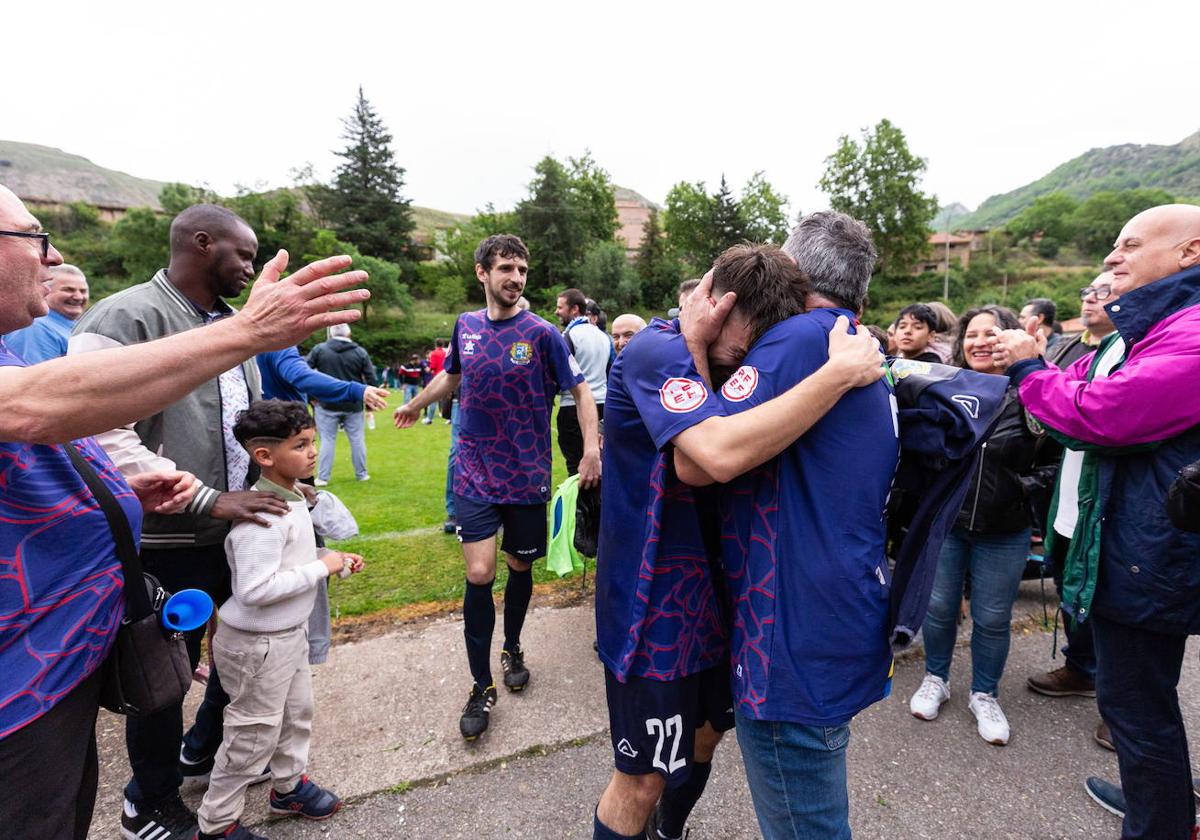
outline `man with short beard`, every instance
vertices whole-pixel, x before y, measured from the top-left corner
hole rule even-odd
[[[85,313],[89,298],[89,290],[87,281],[82,271],[73,265],[65,264],[51,268],[52,279],[46,283],[46,301],[49,311],[47,315],[37,319],[30,326],[12,333],[5,338],[10,350],[30,364],[66,355],[70,333],[76,321]]]
[[[561,335],[548,322],[519,306],[527,278],[529,251],[517,236],[504,234],[487,237],[475,251],[475,271],[488,303],[485,309],[458,316],[443,370],[413,399],[395,411],[395,426],[402,429],[414,425],[424,408],[459,389],[459,432],[454,469],[455,508],[466,567],[466,587],[463,611],[467,657],[474,683],[460,719],[460,734],[471,741],[488,729],[490,710],[498,698],[489,661],[495,617],[492,589],[496,573],[496,533],[504,527],[502,549],[508,569],[504,603],[504,644],[501,655],[505,687],[514,692],[523,690],[531,677],[519,640],[532,592],[532,563],[547,553],[547,508],[551,480],[550,417],[557,392],[570,391],[576,401],[584,448],[579,467],[580,487],[593,487],[600,478],[598,419],[591,392]]]
[[[140,556],[144,567],[169,592],[195,587],[208,593],[219,606],[230,594],[230,573],[223,544],[232,520],[266,523],[257,513],[286,514],[288,504],[273,494],[247,491],[251,459],[231,433],[238,412],[260,397],[260,375],[253,357],[213,378],[162,411],[96,437],[122,474],[181,469],[194,473],[201,485],[184,513],[145,516]],[[224,299],[238,296],[253,278],[258,242],[248,223],[226,208],[201,204],[185,209],[170,224],[170,263],[150,280],[98,302],[76,325],[68,348],[71,354],[135,344],[218,322],[235,314]],[[126,740],[133,777],[126,786],[121,828],[124,837],[181,840],[196,832],[195,817],[178,795],[184,777],[206,778],[222,738],[222,711],[229,700],[214,669],[211,673],[194,725],[184,738],[182,703],[148,716],[126,718]],[[204,627],[185,634],[192,667],[198,663]]]

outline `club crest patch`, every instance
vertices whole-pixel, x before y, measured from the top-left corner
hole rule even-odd
[[[667,411],[674,413],[686,413],[694,410],[701,406],[707,399],[708,393],[703,383],[685,378],[672,377],[665,381],[660,390],[660,402]]]
[[[740,402],[750,397],[754,392],[759,381],[759,375],[756,368],[748,365],[743,365],[734,372],[722,387],[721,392],[725,399],[732,402]]]
[[[524,341],[518,341],[509,346],[509,357],[511,362],[518,365],[527,365],[533,360],[533,349],[531,343]]]

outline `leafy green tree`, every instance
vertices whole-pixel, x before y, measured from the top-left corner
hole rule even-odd
[[[727,185],[724,175],[722,175],[718,192],[713,195],[711,224],[713,240],[716,249],[711,258],[713,259],[726,248],[744,241],[746,237],[746,232],[738,205]]]
[[[585,240],[589,242],[605,242],[613,240],[618,228],[618,218],[615,202],[615,188],[608,173],[593,160],[590,152],[585,152],[582,158],[569,158],[569,179],[577,214],[582,227]]]
[[[872,129],[863,129],[861,143],[845,135],[840,138],[837,150],[826,159],[826,170],[818,185],[829,197],[832,208],[862,221],[871,231],[880,256],[880,266],[884,273],[896,276],[906,275],[910,267],[926,250],[929,235],[928,226],[938,209],[936,198],[919,189],[927,162],[910,151],[903,132],[884,118]]]
[[[530,284],[538,293],[547,294],[555,287],[566,287],[576,283],[576,276],[589,247],[596,242],[612,242],[617,226],[615,190],[607,173],[594,162],[588,153],[581,158],[569,159],[568,166],[548,155],[535,166],[535,176],[529,187],[529,195],[516,206],[517,231],[531,251]]]
[[[568,285],[573,282],[575,268],[582,258],[586,240],[586,233],[571,188],[571,177],[565,166],[551,156],[546,156],[535,167],[535,176],[529,187],[529,196],[517,204],[516,211],[520,235],[531,251],[530,282],[536,286]]]
[[[119,257],[126,275],[137,283],[148,281],[158,270],[167,266],[169,261],[169,231],[171,219],[160,215],[148,208],[132,208],[114,225],[115,252]]]
[[[336,168],[331,185],[314,187],[312,195],[321,218],[342,240],[353,244],[363,253],[395,263],[410,270],[411,236],[415,226],[409,200],[402,196],[405,170],[397,164],[391,146],[392,136],[365,97],[360,85],[353,113],[343,121],[343,136],[348,145],[336,154],[344,161]]]
[[[745,237],[752,242],[782,245],[790,231],[786,209],[788,202],[787,197],[777,192],[766,179],[763,171],[753,173],[743,189],[738,204],[738,211]]]
[[[1156,188],[1137,188],[1123,191],[1101,191],[1094,193],[1077,206],[1072,216],[1073,231],[1076,243],[1082,253],[1096,259],[1108,253],[1125,223],[1133,216],[1151,207],[1174,202],[1174,197],[1164,190]]]
[[[641,296],[644,306],[654,308],[671,306],[683,272],[678,260],[667,246],[656,210],[651,209],[649,218],[643,228],[643,237],[635,263],[636,269],[642,280]]]
[[[1055,192],[1038,197],[1027,207],[1006,225],[1006,229],[1017,241],[1026,240],[1038,234],[1052,239],[1059,243],[1071,241],[1075,234],[1075,215],[1079,205],[1075,199],[1063,192]]]
[[[397,264],[375,257],[363,254],[352,244],[339,240],[334,232],[326,229],[320,229],[315,232],[310,245],[311,250],[302,256],[303,264],[337,255],[349,255],[352,259],[351,269],[368,271],[369,279],[367,287],[371,292],[371,298],[362,304],[363,324],[367,324],[371,310],[376,312],[389,308],[399,308],[401,319],[411,310],[413,301],[406,284],[401,281],[401,268]]]
[[[584,293],[597,301],[608,312],[626,311],[636,307],[641,301],[642,278],[628,262],[624,246],[614,241],[594,242],[586,253],[577,273],[576,284]]]
[[[713,221],[716,215],[715,199],[707,193],[704,182],[679,182],[672,187],[666,197],[663,223],[670,249],[695,274],[707,269],[716,253],[721,249],[713,229]]]

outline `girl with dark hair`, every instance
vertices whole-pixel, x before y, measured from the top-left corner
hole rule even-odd
[[[926,677],[910,701],[910,711],[918,719],[933,720],[950,695],[948,682],[966,573],[971,573],[971,688],[969,704],[982,739],[999,746],[1008,743],[1010,728],[996,697],[1009,650],[1011,614],[1029,552],[1032,520],[1027,493],[1045,478],[1034,469],[1043,431],[1027,417],[1012,388],[990,437],[981,447],[978,464],[959,516],[941,551],[924,630]],[[955,364],[985,374],[1004,374],[1006,368],[993,360],[989,338],[1000,329],[1020,329],[1015,315],[1007,308],[992,305],[971,309],[959,318],[954,345]]]

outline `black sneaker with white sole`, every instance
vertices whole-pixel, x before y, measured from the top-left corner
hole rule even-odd
[[[488,728],[491,709],[497,699],[497,694],[494,684],[484,689],[480,689],[478,685],[473,685],[471,692],[460,719],[460,733],[465,740],[473,740],[477,738]]]
[[[529,682],[530,673],[524,662],[523,650],[518,646],[513,651],[501,650],[501,665],[503,673],[503,682],[507,689],[514,692],[523,690]]]
[[[125,799],[121,821],[121,835],[126,840],[191,840],[199,830],[195,814],[186,807],[177,794],[155,806],[139,808]]]

